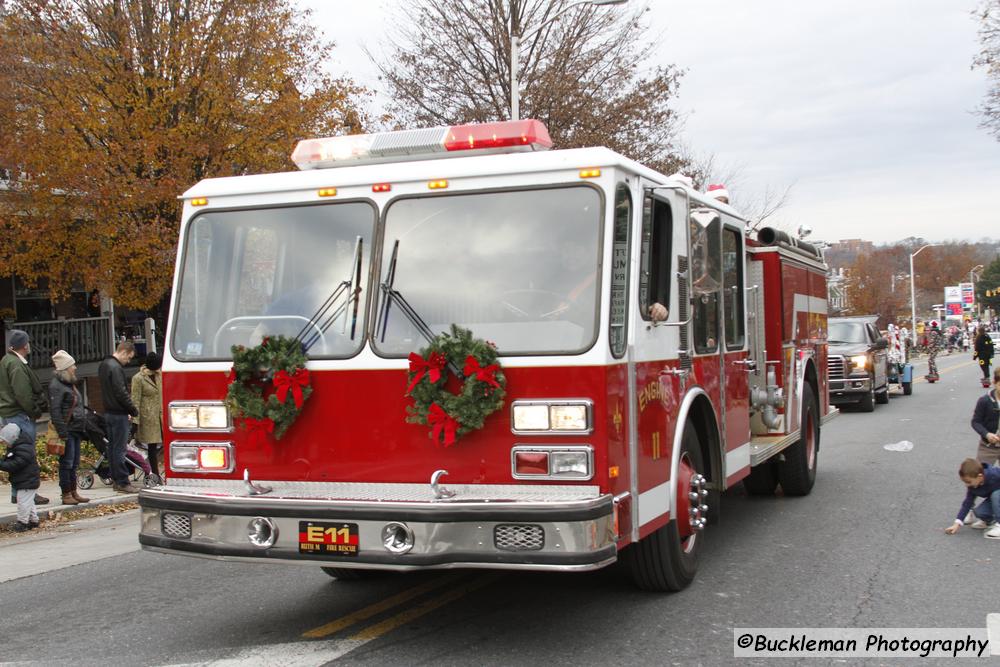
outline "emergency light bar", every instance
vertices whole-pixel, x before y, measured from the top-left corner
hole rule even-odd
[[[525,120],[431,128],[301,140],[290,156],[300,170],[326,168],[353,164],[395,161],[403,158],[418,159],[488,153],[547,150],[553,145],[546,128],[539,120]]]

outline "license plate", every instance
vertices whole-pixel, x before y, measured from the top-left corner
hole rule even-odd
[[[299,521],[299,553],[304,555],[354,557],[358,556],[359,542],[358,524],[353,523]]]

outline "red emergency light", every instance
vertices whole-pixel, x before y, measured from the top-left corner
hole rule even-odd
[[[553,145],[545,126],[539,120],[525,120],[431,128],[302,140],[297,145],[292,154],[292,159],[301,170],[333,167],[351,164],[397,161],[408,159],[426,159],[438,157],[484,153],[546,150]]]

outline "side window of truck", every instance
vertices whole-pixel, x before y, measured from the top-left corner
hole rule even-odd
[[[659,303],[670,311],[671,263],[672,212],[669,203],[648,195],[644,200],[640,263],[639,305],[642,319],[650,320],[649,312],[650,304]]]
[[[693,211],[689,223],[691,230],[691,265],[693,316],[693,339],[695,351],[700,354],[711,353],[718,350],[719,342],[719,296],[721,281],[720,217],[715,212],[703,210]]]
[[[612,263],[611,269],[610,298],[609,342],[612,355],[618,359],[624,355],[627,342],[628,301],[629,285],[629,265],[631,234],[632,202],[628,186],[622,182],[616,189],[614,208]]]
[[[738,349],[743,347],[745,337],[744,324],[744,287],[741,234],[738,230],[726,227],[723,231],[722,265],[723,287],[723,311],[726,345],[727,350]]]

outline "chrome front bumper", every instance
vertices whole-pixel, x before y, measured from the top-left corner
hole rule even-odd
[[[842,399],[839,402],[860,400],[871,388],[871,381],[870,376],[866,376],[849,377],[841,379],[829,379],[828,382],[831,402],[838,402],[832,399],[836,398]]]
[[[447,499],[436,499],[429,485],[269,482],[256,482],[272,491],[252,496],[243,481],[183,480],[140,492],[141,520],[140,544],[147,550],[227,560],[294,563],[346,568],[405,570],[457,568],[499,568],[572,571],[598,569],[615,561],[617,552],[612,497],[591,486],[495,485],[447,485],[456,495]],[[356,557],[299,553],[300,522],[315,521],[357,524],[359,547]],[[413,533],[413,547],[405,554],[391,553],[382,543],[382,529],[390,522],[404,523]],[[271,547],[256,547],[249,541],[249,522],[258,517],[268,518],[277,529],[277,539]],[[527,547],[504,542],[503,535],[526,530],[542,537]],[[186,526],[189,534],[177,536],[176,524]]]

